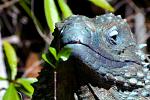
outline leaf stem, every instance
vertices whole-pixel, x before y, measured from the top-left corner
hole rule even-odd
[[[56,78],[57,73],[58,72],[54,71],[54,100],[57,100],[56,93],[56,83],[57,79]]]

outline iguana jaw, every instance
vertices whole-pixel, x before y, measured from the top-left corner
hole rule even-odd
[[[136,80],[139,81],[145,81],[142,79],[135,75],[142,70],[143,70],[143,66],[139,63],[135,61],[130,61],[127,60],[123,62],[116,60],[111,60],[111,59],[106,57],[99,53],[94,50],[89,46],[80,42],[81,41],[72,41],[67,43],[64,45],[70,48],[74,49],[72,54],[76,55],[76,58],[80,59],[85,65],[91,69],[96,71],[99,75],[108,81],[113,81],[114,83],[112,84],[119,84],[124,85],[123,88],[131,88],[132,86],[132,89],[135,88],[143,86],[140,84],[135,83],[131,80],[134,80],[135,77],[137,77]],[[107,60],[111,61],[111,64],[107,63],[105,66],[102,62],[101,64],[101,59],[96,58],[97,61],[98,59],[98,63],[93,62],[89,61],[93,58],[91,57],[89,57],[89,59],[80,55],[77,56],[76,54],[79,53],[79,50],[81,50],[82,48],[84,50],[80,52],[80,54],[91,51],[93,56],[96,55],[100,58],[104,57],[106,61]],[[119,65],[117,66],[113,66],[112,64]],[[129,77],[128,74],[131,74]],[[87,50],[88,51],[84,51],[85,50]],[[117,63],[114,63],[115,62]]]
[[[80,58],[78,55],[77,58],[81,60],[81,62],[85,64],[88,68],[93,70],[94,71],[98,73],[98,76],[104,79],[109,82],[110,81],[115,83],[113,84],[119,84],[124,87],[121,88],[131,89],[139,87],[141,87],[141,85],[137,85],[136,83],[132,83],[132,81],[130,83],[130,79],[133,80],[131,79],[135,76],[138,71],[142,70],[142,68],[141,64],[137,63],[133,61],[127,61],[123,62],[115,60],[110,60],[112,59],[108,58],[105,57],[106,60],[108,61],[108,60],[112,62],[112,64],[107,63],[109,66],[108,66],[101,63],[99,64],[95,63],[94,65],[94,62],[90,63],[90,61],[88,61],[84,62],[84,58],[86,61],[87,59],[86,57]],[[73,50],[74,48],[83,49],[78,47],[80,44],[82,47],[86,47],[87,49],[92,51],[92,52],[97,54],[98,55],[100,56],[98,57],[103,57],[103,55],[101,55],[88,46],[85,46],[87,45],[81,43],[78,41],[77,41],[72,42],[74,41],[67,43],[64,45],[69,47],[74,46]],[[126,74],[127,73],[130,72],[131,76],[127,77]],[[115,62],[117,63],[114,65],[118,64],[117,68],[116,66],[115,66],[111,65],[113,64]],[[75,54],[80,50],[75,49],[76,53]],[[135,74],[135,75],[132,76],[132,73],[136,73]],[[101,59],[98,59],[99,62],[101,62]],[[81,54],[85,51],[81,52],[79,53]],[[132,68],[134,71],[132,72]],[[90,59],[92,59],[91,56]],[[74,53],[74,50],[73,51]],[[101,64],[103,65],[100,65]],[[95,66],[96,65],[98,66]],[[118,77],[119,76],[121,77]],[[140,82],[140,79],[139,80]],[[123,86],[124,85],[126,86]]]
[[[121,61],[116,59],[112,59],[112,58],[107,56],[106,58],[105,54],[102,54],[102,53],[95,50],[91,47],[90,46],[79,41],[71,41],[67,43],[64,44],[66,45],[70,44],[77,45],[75,44],[80,44],[86,47],[92,51],[94,52],[92,53],[95,53],[100,56],[104,58],[106,60],[110,60],[108,61],[120,64],[122,63],[122,65],[129,65],[136,64],[141,66],[142,64],[139,62],[132,60],[127,60]],[[112,67],[115,68],[119,68],[124,66],[118,66],[120,67],[114,66]],[[109,67],[109,64],[108,65]]]

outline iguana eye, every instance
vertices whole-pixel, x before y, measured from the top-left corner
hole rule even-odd
[[[116,45],[117,44],[116,41],[118,33],[116,30],[114,30],[108,33],[109,41],[110,43]]]

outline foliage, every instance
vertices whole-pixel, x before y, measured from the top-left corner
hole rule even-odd
[[[55,27],[55,23],[60,21],[60,18],[59,13],[56,7],[56,5],[54,1],[55,0],[44,0],[45,15],[47,20],[48,25],[51,31],[52,32],[53,32]],[[42,58],[48,63],[49,63],[55,70],[58,62],[59,64],[60,58],[62,61],[66,61],[69,57],[71,53],[71,50],[70,49],[65,47],[58,53],[57,52],[55,48],[51,47],[49,47],[49,51],[54,57],[56,61],[56,64],[53,64],[51,60],[50,58],[49,60],[48,54],[42,54]],[[67,4],[66,4],[64,0],[58,0],[58,3],[60,8],[62,12],[63,18],[66,18],[72,15],[73,14],[71,10]],[[89,0],[89,1],[98,6],[110,11],[114,11],[113,6],[112,8],[106,0]]]
[[[32,83],[38,81],[34,78],[20,78],[16,79],[17,71],[17,57],[14,48],[6,41],[4,41],[3,44],[4,50],[8,64],[7,68],[11,71],[7,73],[9,74],[7,78],[0,77],[0,80],[3,81],[3,80],[8,81],[9,85],[3,97],[3,100],[20,100],[20,98],[19,93],[23,93],[30,97],[32,96],[34,90],[32,86],[31,85]],[[58,6],[59,6],[62,13],[62,16],[60,16],[60,12],[58,12],[56,5],[54,0],[44,0],[44,9],[46,20],[51,32],[53,32],[55,28],[55,23],[61,21],[61,20],[70,16],[73,14],[71,10],[64,0],[58,0]],[[51,47],[49,47],[49,52],[45,54],[42,54],[42,58],[48,63],[55,69],[57,68],[57,65],[59,62],[68,60],[69,57],[71,53],[71,49],[69,48],[64,47],[58,53],[55,48]],[[28,15],[32,18],[35,25],[41,37],[44,32],[41,25],[31,10],[27,5],[28,2],[27,2],[23,0],[19,0],[19,3]],[[108,4],[106,0],[89,0],[89,1],[98,6],[110,11],[114,11],[114,9]],[[48,54],[49,53],[51,53],[53,56],[55,60],[55,63],[52,62]]]
[[[54,64],[53,65],[49,58],[48,55],[49,57],[48,53],[46,54],[42,54],[42,58],[48,63],[55,69],[56,69],[57,65],[60,61],[64,61],[68,60],[69,57],[71,53],[71,49],[66,47],[62,48],[62,50],[57,53],[56,49],[52,47],[49,47],[49,53],[50,53],[54,56],[56,63]]]
[[[72,15],[72,12],[68,5],[63,1],[65,0],[58,0],[58,3],[62,12],[63,16],[63,18],[66,18]]]
[[[14,80],[16,76],[17,72],[17,67],[16,69],[17,65],[17,58],[14,48],[6,41],[3,42],[4,49],[8,62],[11,72],[11,76],[10,74],[11,78],[9,78]]]
[[[105,0],[88,0],[97,6],[112,12],[113,12],[116,10],[112,7],[111,7],[109,3]]]
[[[49,27],[52,33],[54,31],[55,25],[56,22],[60,21],[59,15],[55,4],[54,1],[55,0],[44,0],[44,4],[45,14],[47,21]]]
[[[7,59],[6,59],[8,63],[9,66],[7,66],[10,70],[10,74],[8,71],[8,75],[9,73],[11,77],[6,78],[0,77],[1,82],[3,80],[4,82],[4,80],[8,81],[9,85],[9,86],[6,91],[3,97],[3,100],[20,100],[20,96],[19,96],[18,92],[21,92],[25,94],[30,97],[32,96],[34,90],[32,86],[31,85],[32,83],[37,81],[37,79],[35,78],[21,78],[15,79],[15,78],[17,74],[17,58],[14,48],[6,41],[4,41],[3,44],[5,54]]]
[[[3,100],[20,100],[19,96],[15,87],[13,83],[10,83],[10,84],[3,98]]]
[[[18,87],[17,87],[20,91],[27,95],[27,96],[32,97],[32,95],[34,91],[34,88],[30,85],[38,80],[34,79],[36,78],[20,78],[16,80],[16,82],[22,84]]]
[[[53,32],[55,28],[55,23],[60,21],[60,19],[59,13],[56,7],[56,5],[54,1],[55,0],[44,0],[45,16],[46,16],[47,22],[51,32]],[[67,4],[66,4],[65,0],[57,0],[60,8],[62,12],[63,18],[61,18],[61,19],[66,18],[72,15],[73,14],[71,10]],[[88,0],[97,6],[112,12],[114,12],[114,8],[110,6],[108,2],[105,0]]]

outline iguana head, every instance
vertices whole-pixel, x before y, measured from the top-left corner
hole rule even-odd
[[[123,67],[122,65],[120,66],[115,65],[115,62],[126,62],[126,64],[129,63],[135,63],[140,64],[140,60],[138,56],[136,54],[137,49],[136,46],[137,45],[130,29],[128,25],[125,20],[119,17],[121,16],[116,16],[112,14],[104,14],[106,15],[99,16],[95,18],[91,19],[84,16],[74,16],[69,19],[65,21],[63,26],[61,29],[61,34],[62,38],[61,39],[64,45],[69,45],[73,44],[73,48],[76,45],[80,45],[84,46],[92,51],[96,54],[105,59],[109,61],[110,59],[110,63],[104,63],[100,61],[102,64],[107,65],[104,67]],[[80,52],[76,52],[79,53],[74,56],[80,55]],[[114,64],[110,64],[112,60]],[[80,46],[79,51],[82,49]]]
[[[119,16],[116,16],[112,14],[104,14],[106,15],[98,16],[95,18],[88,18],[84,16],[76,15],[73,16],[69,18],[63,22],[58,24],[57,26],[60,31],[60,35],[61,47],[65,47],[64,46],[68,47],[72,49],[72,57],[76,58],[87,67],[93,70],[100,75],[102,75],[107,79],[112,79],[115,81],[120,81],[124,83],[129,83],[139,85],[143,85],[143,83],[145,83],[144,77],[146,77],[149,72],[148,68],[142,66],[142,62],[139,55],[136,54],[137,51],[139,51],[135,40],[127,22]]]

